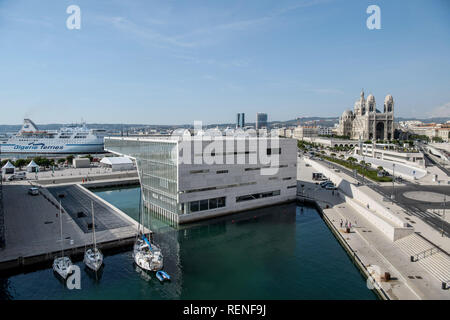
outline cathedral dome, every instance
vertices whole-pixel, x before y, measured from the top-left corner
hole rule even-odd
[[[342,114],[342,118],[344,118],[344,119],[353,117],[353,112],[351,110],[347,110]]]
[[[385,102],[392,101],[393,101],[393,99],[392,95],[388,94],[385,99]]]
[[[368,102],[375,101],[375,99],[373,95],[371,94],[370,94],[367,99]]]

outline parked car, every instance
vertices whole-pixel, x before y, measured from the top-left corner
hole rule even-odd
[[[36,187],[32,187],[28,189],[28,194],[33,195],[39,195],[39,189]]]
[[[26,173],[24,172],[20,172],[13,174],[10,176],[9,176],[7,180],[9,181],[18,180],[24,180],[26,177]]]
[[[321,187],[322,187],[328,184],[332,183],[332,181],[328,180],[326,181],[324,181],[319,184]]]
[[[321,185],[322,188],[326,189],[330,187],[336,188],[335,187],[335,185],[331,182]]]

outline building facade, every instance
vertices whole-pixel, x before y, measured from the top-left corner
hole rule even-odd
[[[332,127],[327,127],[320,126],[316,127],[318,128],[318,135],[329,136],[331,136],[333,133]]]
[[[244,128],[245,126],[245,113],[237,113],[236,129],[237,128]]]
[[[392,140],[394,137],[394,101],[392,95],[387,95],[384,102],[384,108],[383,112],[379,111],[376,107],[375,99],[373,95],[369,95],[366,101],[364,95],[364,91],[361,91],[360,99],[355,102],[354,111],[348,110],[345,111],[340,118],[338,127],[337,134],[343,136],[347,136],[351,139],[374,140]]]
[[[256,130],[258,130],[264,128],[268,128],[267,124],[268,120],[268,117],[266,113],[257,113],[256,116]]]
[[[109,137],[105,139],[105,150],[121,155],[129,156],[135,158],[142,190],[144,205],[152,211],[176,223],[185,223],[241,211],[295,200],[297,187],[297,150],[296,141],[292,139],[249,138],[215,138],[215,144],[227,145],[224,152],[211,149],[211,140],[195,138],[182,138],[158,139],[127,137]],[[257,155],[262,149],[267,158],[279,159],[269,164]],[[253,148],[255,142],[258,146],[258,151]]]
[[[293,136],[295,139],[302,140],[305,138],[313,138],[318,136],[318,127],[314,126],[299,126],[295,128],[293,132]]]

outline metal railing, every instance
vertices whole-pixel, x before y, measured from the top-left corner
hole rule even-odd
[[[440,252],[440,249],[436,247],[433,247],[418,253],[412,256],[411,257],[411,261],[413,262],[417,261],[422,258],[424,258],[428,256],[430,256],[436,253]]]

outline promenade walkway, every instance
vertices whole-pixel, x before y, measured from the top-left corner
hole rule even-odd
[[[321,188],[312,181],[312,174],[315,170],[309,166],[306,166],[303,160],[299,159],[297,167],[300,198],[304,198],[316,201],[322,209],[325,219],[330,222],[331,228],[336,231],[360,262],[366,273],[375,268],[384,273],[389,271],[392,281],[378,283],[390,299],[450,299],[450,290],[442,290],[440,281],[420,263],[410,261],[410,254],[390,240],[372,224],[361,215],[350,205],[346,203],[337,195],[337,191],[326,190]],[[346,220],[352,224],[351,232],[347,234],[341,225],[341,221],[345,224]]]

